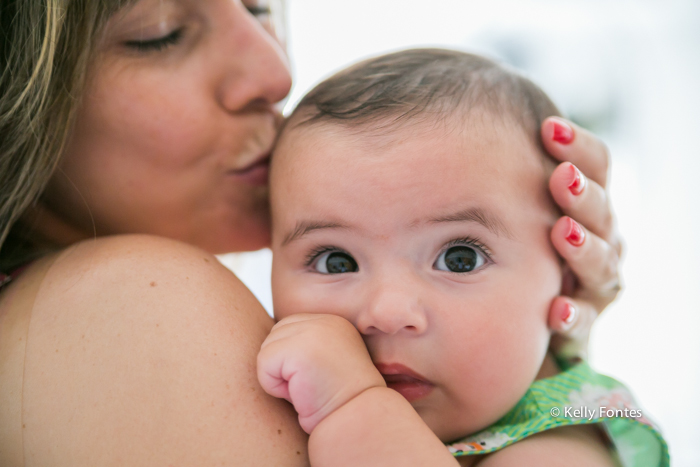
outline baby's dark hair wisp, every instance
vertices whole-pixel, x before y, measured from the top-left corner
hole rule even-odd
[[[560,112],[548,96],[530,80],[503,65],[481,56],[453,50],[424,48],[405,50],[365,60],[337,73],[319,84],[300,101],[290,118],[293,126],[326,122],[357,129],[363,132],[373,129],[382,133],[417,123],[445,121],[457,115],[469,115],[479,110],[486,111],[495,117],[509,117],[519,124],[540,148],[539,128],[542,121],[549,116],[560,116]]]

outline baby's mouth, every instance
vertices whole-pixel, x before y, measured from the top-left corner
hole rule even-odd
[[[382,364],[375,364],[382,375],[388,387],[398,392],[410,402],[426,397],[434,389],[434,385],[424,377],[405,366],[401,364]]]

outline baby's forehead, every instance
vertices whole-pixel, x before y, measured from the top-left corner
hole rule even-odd
[[[322,121],[299,125],[288,125],[282,133],[273,160],[271,183],[273,219],[299,199],[297,193],[290,197],[290,192],[304,191],[310,196],[323,197],[329,201],[340,196],[354,196],[353,192],[342,194],[337,190],[353,176],[358,190],[367,189],[366,180],[371,179],[369,190],[378,187],[391,187],[405,195],[396,199],[398,204],[427,203],[437,210],[441,210],[442,202],[431,203],[423,194],[452,203],[453,198],[467,198],[475,192],[480,199],[500,199],[507,205],[526,205],[548,217],[553,222],[560,214],[547,189],[547,181],[556,163],[545,155],[533,137],[515,122],[500,116],[476,114],[466,118],[456,118],[369,127],[340,125],[336,122]],[[334,184],[321,189],[319,180],[333,177]],[[456,195],[440,198],[440,194],[452,189]],[[475,190],[465,190],[463,185],[473,185]],[[368,214],[374,208],[370,204]]]
[[[437,150],[443,145],[454,144],[454,138],[436,139],[436,135],[454,136],[463,137],[464,144],[478,147],[483,152],[485,157],[502,157],[502,162],[531,165],[534,161],[542,167],[544,177],[548,177],[556,165],[555,161],[546,154],[539,140],[539,134],[526,127],[516,116],[505,113],[499,114],[488,109],[472,109],[465,111],[436,114],[432,113],[417,114],[408,119],[396,119],[388,118],[366,122],[351,122],[319,120],[307,121],[303,115],[293,115],[285,126],[281,134],[276,151],[285,154],[284,158],[292,162],[312,146],[320,144],[324,141],[341,139],[353,145],[365,148],[369,152],[382,150],[409,140],[418,145],[422,141],[429,141]],[[527,150],[515,151],[510,154],[494,154],[490,149],[501,144],[506,139],[514,142]],[[425,154],[425,164],[433,163],[429,154]]]

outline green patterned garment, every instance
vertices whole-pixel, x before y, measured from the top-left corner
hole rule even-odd
[[[554,428],[573,425],[600,423],[611,441],[621,464],[626,467],[669,467],[668,447],[657,426],[643,414],[626,387],[612,378],[594,372],[585,362],[581,362],[552,377],[535,381],[518,404],[497,422],[484,430],[448,445],[448,449],[456,456],[477,455],[492,453],[534,434]]]

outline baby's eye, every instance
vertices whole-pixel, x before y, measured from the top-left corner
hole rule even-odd
[[[325,274],[335,274],[357,272],[358,268],[356,261],[351,256],[346,253],[337,251],[331,251],[321,254],[316,261],[315,268],[317,272]]]
[[[462,245],[458,245],[449,248],[442,253],[437,259],[434,267],[439,270],[455,272],[456,273],[465,273],[473,271],[483,266],[486,262],[483,254],[471,247]]]

